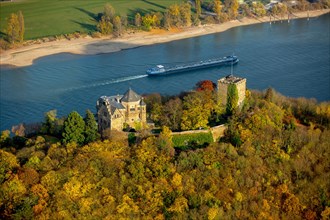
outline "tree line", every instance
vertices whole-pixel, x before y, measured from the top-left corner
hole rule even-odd
[[[276,18],[282,18],[289,13],[297,11],[303,11],[316,9],[329,8],[330,4],[328,0],[324,0],[314,3],[304,0],[297,0],[294,5],[287,1],[274,5],[271,9],[266,10],[263,2],[257,1],[250,1],[239,4],[238,0],[226,0],[222,1],[218,0],[207,1],[196,0],[192,1],[186,1],[180,4],[175,4],[170,6],[163,12],[158,11],[141,13],[137,11],[132,18],[128,19],[127,15],[120,15],[116,12],[114,7],[109,3],[105,4],[103,12],[98,15],[96,27],[96,32],[90,33],[92,37],[98,37],[101,35],[111,35],[115,37],[119,37],[128,30],[133,30],[140,29],[149,31],[154,28],[165,28],[165,29],[197,26],[201,24],[218,23],[222,23],[234,19],[239,19],[245,17],[262,17],[267,15]],[[24,39],[24,34],[25,30],[24,19],[22,11],[16,13],[12,13],[7,19],[7,23],[6,28],[0,40],[0,48],[7,49],[23,43]],[[79,37],[80,33],[75,33],[74,36]],[[70,36],[65,37],[72,38]]]
[[[143,30],[150,30],[154,28],[163,28],[168,29],[177,27],[181,28],[184,27],[197,26],[202,23],[206,24],[213,23],[221,23],[238,18],[249,17],[262,17],[267,15],[277,18],[282,18],[289,13],[297,11],[302,11],[315,9],[326,8],[330,7],[330,2],[325,0],[318,3],[313,3],[303,0],[296,1],[293,5],[286,1],[274,5],[268,10],[266,9],[264,4],[260,1],[250,1],[239,4],[238,0],[223,0],[225,1],[215,0],[209,1],[193,0],[195,1],[186,2],[169,6],[164,12],[154,12],[141,14],[140,12],[135,13],[133,20],[128,21],[127,16],[122,16],[116,15],[115,10],[109,3],[104,6],[104,11],[97,25],[97,29],[101,34],[106,35],[112,34],[115,36],[120,36],[126,28],[139,28]]]
[[[87,120],[73,112],[67,118],[57,119],[55,112],[47,113],[43,127],[45,134],[40,133],[26,138],[24,144],[19,146],[3,132],[0,141],[0,219],[35,219],[61,218],[68,219],[76,218],[111,219],[127,218],[142,219],[311,219],[328,219],[330,215],[329,167],[330,149],[330,102],[319,103],[311,99],[284,97],[272,89],[262,92],[250,91],[246,101],[241,111],[235,111],[227,118],[228,127],[224,138],[195,150],[179,150],[173,147],[171,130],[165,125],[159,135],[139,134],[135,142],[130,143],[126,133],[118,132],[109,139],[84,142],[81,134],[87,133],[80,125],[76,126],[77,133],[72,131],[74,121],[87,125]],[[73,133],[72,142],[64,134]],[[57,136],[61,131],[62,137]]]

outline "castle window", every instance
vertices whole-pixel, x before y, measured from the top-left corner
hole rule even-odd
[[[107,113],[105,112],[103,113],[105,117],[107,117]]]
[[[136,108],[132,107],[131,106],[130,111],[135,111],[135,109]]]

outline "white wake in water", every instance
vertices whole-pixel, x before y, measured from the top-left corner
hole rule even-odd
[[[129,81],[138,79],[147,77],[149,75],[145,74],[143,75],[131,76],[127,77],[123,77],[115,79],[108,80],[103,82],[96,83],[83,86],[68,88],[69,89],[64,89],[61,91],[70,91],[83,89],[95,87],[104,86],[111,84],[119,83]]]

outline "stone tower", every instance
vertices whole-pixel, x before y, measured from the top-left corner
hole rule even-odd
[[[246,87],[246,80],[247,79],[238,77],[231,75],[229,75],[225,77],[218,80],[218,95],[219,99],[224,107],[227,103],[227,99],[228,87],[231,83],[232,84],[236,85],[238,92],[238,106],[241,108],[245,99]]]

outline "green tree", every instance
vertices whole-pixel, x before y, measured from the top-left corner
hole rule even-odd
[[[57,117],[56,119],[57,113],[57,111],[55,110],[51,110],[45,113],[45,121],[42,125],[42,129],[41,129],[43,133],[48,134],[54,134],[56,130],[56,123]]]
[[[234,84],[230,84],[228,85],[227,96],[227,101],[226,110],[227,114],[231,115],[237,107],[238,105],[238,93],[237,86]]]
[[[142,26],[147,30],[151,30],[152,26],[153,27],[155,23],[155,17],[149,14],[146,14],[146,15],[142,17]]]
[[[79,114],[78,112],[74,111],[70,113],[64,123],[64,130],[62,135],[63,137],[63,142],[66,144],[71,142],[75,142],[80,145],[84,143],[85,139],[84,135],[85,127],[85,123],[83,119]]]
[[[96,121],[95,120],[94,114],[89,110],[87,110],[86,113],[85,120],[84,118],[85,124],[85,133],[84,131],[85,137],[85,143],[89,143],[94,141],[98,139],[99,137],[99,135]]]

